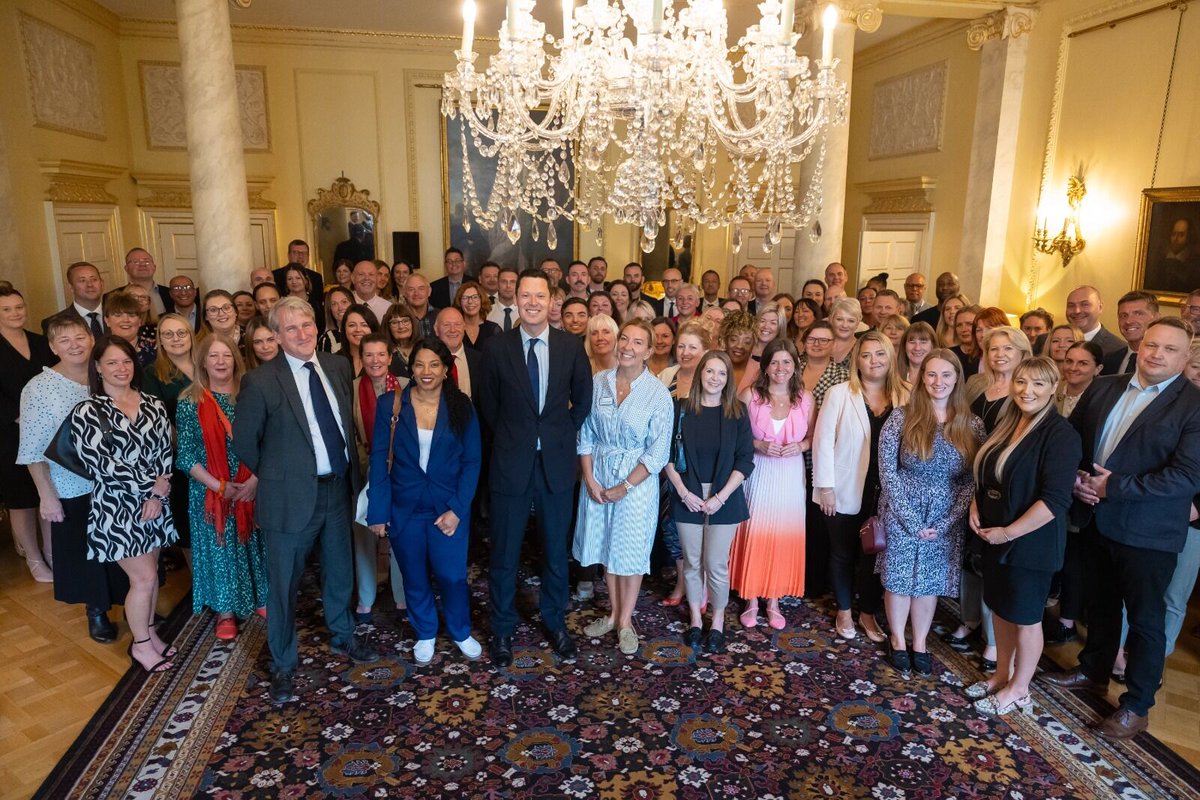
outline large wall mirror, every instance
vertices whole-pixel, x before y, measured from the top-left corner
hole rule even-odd
[[[370,198],[370,191],[357,189],[352,181],[343,175],[335,180],[329,189],[317,189],[317,198],[309,201],[307,207],[314,233],[316,263],[309,265],[323,274],[327,282],[334,281],[333,266],[344,257],[355,263],[362,260],[370,260],[376,257],[376,229],[381,205]]]

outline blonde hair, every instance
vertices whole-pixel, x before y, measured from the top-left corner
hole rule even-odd
[[[775,314],[776,318],[776,332],[775,339],[787,338],[787,320],[783,319],[780,313],[779,304],[773,300],[761,304],[757,309],[755,316],[754,336],[757,342],[760,327],[764,316],[767,314]]]
[[[1027,359],[1018,364],[1013,373],[1013,379],[1026,375],[1034,380],[1042,380],[1055,383],[1050,400],[1032,419],[1020,438],[1012,438],[1024,413],[1015,403],[1009,402],[1002,413],[992,433],[980,447],[974,461],[973,470],[975,480],[979,482],[982,465],[989,453],[996,450],[1003,450],[997,463],[997,473],[1001,473],[1008,457],[1019,442],[1045,420],[1052,412],[1056,412],[1054,399],[1061,374],[1053,359],[1046,356],[1035,356]]]
[[[615,320],[611,317],[605,314],[598,314],[588,318],[586,326],[584,341],[585,351],[589,359],[593,358],[591,343],[591,333],[595,330],[601,328],[607,329],[612,333],[614,340],[614,346],[619,333],[619,328]],[[651,334],[650,342],[653,342],[653,334]]]
[[[866,331],[856,342],[852,348],[849,358],[849,375],[848,382],[850,393],[862,395],[862,383],[858,360],[861,350],[866,343],[875,343],[882,346],[888,358],[888,370],[884,382],[884,393],[893,407],[899,407],[908,400],[909,393],[904,381],[899,372],[894,348],[886,335],[878,331]]]
[[[933,359],[941,360],[951,365],[956,375],[955,385],[947,401],[945,422],[942,430],[943,436],[960,454],[967,463],[971,462],[978,447],[978,442],[970,423],[973,416],[966,399],[964,378],[960,361],[954,353],[944,348],[931,350],[922,363],[922,374]],[[938,424],[932,400],[922,378],[913,388],[906,408],[901,437],[902,447],[922,460],[928,460],[932,457]]]
[[[185,397],[199,404],[210,386],[205,360],[214,345],[218,343],[225,345],[230,351],[233,359],[233,387],[229,395],[230,402],[235,402],[242,378],[245,373],[245,366],[237,346],[229,338],[213,331],[193,347],[193,357],[194,371],[192,383],[181,393],[181,397]]]
[[[700,318],[692,318],[684,322],[679,328],[675,336],[676,345],[682,335],[691,335],[697,337],[700,341],[703,349],[708,350],[712,348],[713,336],[713,328],[715,327],[711,321]]]
[[[162,347],[162,327],[165,322],[172,321],[181,323],[190,336],[192,350],[196,345],[196,335],[188,322],[183,316],[173,312],[163,314],[159,319],[156,328],[156,337],[157,345],[153,371],[157,379],[165,384],[183,376],[183,372],[178,369]]]
[[[828,314],[825,319],[831,320],[834,315],[839,312],[844,312],[850,314],[858,323],[862,322],[863,316],[861,306],[856,298],[846,297],[842,297],[835,300],[831,305]]]
[[[988,348],[993,337],[997,335],[1007,336],[1010,342],[1021,354],[1018,364],[1032,357],[1032,348],[1027,336],[1019,329],[1009,326],[1001,326],[990,329],[983,337],[982,342],[978,344],[982,372],[987,378],[986,385],[990,385],[998,380],[998,374],[991,368],[988,357]]]

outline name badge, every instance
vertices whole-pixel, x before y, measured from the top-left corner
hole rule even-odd
[[[615,399],[611,395],[605,394],[600,397],[598,401],[598,405],[607,407],[615,405]]]

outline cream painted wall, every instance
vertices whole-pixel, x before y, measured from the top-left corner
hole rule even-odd
[[[39,167],[39,159],[66,159],[125,167],[130,163],[129,128],[121,76],[122,64],[115,16],[88,0],[10,0],[0,7],[0,73],[9,77],[7,101],[0,104],[0,126],[3,124],[18,241],[13,245],[6,242],[6,249],[18,257],[4,276],[25,293],[33,322],[57,309],[54,290],[55,278],[51,266],[50,243],[43,206],[48,184]],[[101,140],[35,126],[28,94],[26,67],[21,44],[20,14],[27,14],[92,44],[101,87],[106,136]],[[127,211],[133,206],[134,187],[126,175],[109,182],[107,189],[121,200],[122,233],[126,246],[137,239],[137,219]]]
[[[931,269],[934,275],[945,269],[953,269],[958,260],[971,147],[980,55],[967,49],[963,23],[956,21],[937,21],[916,29],[903,41],[888,42],[856,53],[852,90],[845,226],[842,243],[842,259],[856,285],[863,283],[868,276],[858,276],[858,252],[863,210],[872,202],[869,196],[854,187],[859,183],[929,176],[938,182],[932,194],[936,224],[932,248]],[[942,61],[947,62],[947,82],[942,149],[936,152],[872,160],[868,160],[875,84]]]
[[[1024,307],[1026,295],[1061,318],[1069,289],[1084,283],[1096,285],[1106,302],[1105,325],[1115,329],[1116,298],[1133,288],[1133,269],[1141,191],[1149,189],[1179,12],[1161,11],[1067,40],[1063,34],[1157,5],[1146,1],[1115,6],[1093,0],[1064,0],[1046,5],[1032,34],[1016,171],[1018,178],[1012,209],[1014,228],[1008,232],[1008,261],[1001,297],[1007,308]],[[1200,186],[1200,97],[1195,89],[1200,70],[1200,19],[1185,13],[1158,170],[1157,187]],[[1048,178],[1043,206],[1049,209],[1065,207],[1066,178],[1083,164],[1088,191],[1081,214],[1088,248],[1064,269],[1057,257],[1034,255],[1029,237],[1038,206],[1038,188],[1045,160]],[[1060,121],[1055,129],[1050,126],[1060,54],[1063,59]]]

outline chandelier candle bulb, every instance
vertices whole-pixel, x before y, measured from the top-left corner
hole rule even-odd
[[[826,7],[823,18],[822,64],[828,66],[832,64],[833,33],[838,21],[838,11],[836,6],[832,4]]]
[[[652,33],[661,34],[663,30],[664,16],[664,4],[663,0],[653,0],[650,29]]]
[[[462,46],[461,51],[463,56],[469,58],[472,51],[473,41],[473,32],[476,16],[476,8],[474,0],[465,0],[463,7],[463,23]]]
[[[795,0],[783,0],[783,7],[781,13],[781,25],[780,42],[786,45],[790,44],[791,35],[793,31],[794,24]]]
[[[517,31],[517,0],[507,0],[507,4],[506,21],[508,34],[510,40],[515,40]]]
[[[563,38],[563,43],[564,47],[571,43],[572,35],[573,0],[562,0]]]

